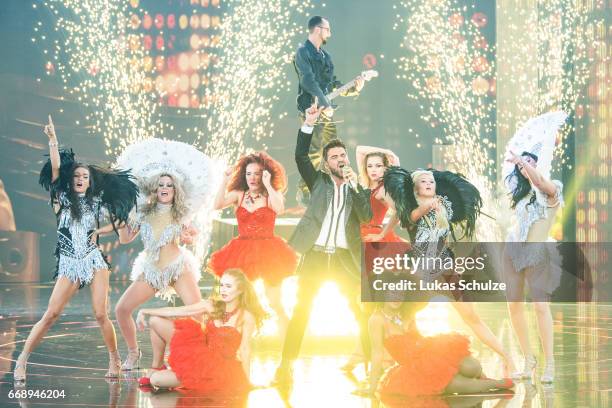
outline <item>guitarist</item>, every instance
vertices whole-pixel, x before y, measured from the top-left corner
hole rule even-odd
[[[305,116],[304,112],[311,106],[316,96],[320,106],[324,107],[324,111],[314,129],[309,152],[309,157],[316,169],[320,168],[322,147],[331,140],[337,138],[335,123],[331,119],[333,109],[331,103],[325,95],[343,84],[335,78],[334,67],[329,53],[321,48],[331,36],[331,30],[329,21],[321,16],[313,16],[308,22],[309,35],[307,40],[298,49],[294,57],[293,63],[299,79],[299,84],[297,102],[300,118],[303,124]],[[309,199],[309,192],[303,180],[299,181],[297,198],[299,202],[306,206]],[[355,81],[355,86],[346,92],[343,96],[357,95],[364,86],[364,80],[360,78]]]

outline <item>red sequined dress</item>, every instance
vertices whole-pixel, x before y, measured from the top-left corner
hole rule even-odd
[[[221,249],[212,254],[209,265],[214,274],[220,277],[225,270],[232,268],[240,268],[251,281],[261,278],[268,284],[277,285],[285,278],[293,274],[297,265],[297,258],[296,254],[286,241],[274,234],[274,228],[276,216],[275,211],[266,205],[251,212],[241,205],[244,196],[235,212],[238,223],[238,237],[234,238]]]
[[[241,363],[237,358],[237,351],[241,342],[242,334],[233,326],[216,326],[213,320],[209,320],[204,326],[192,318],[182,318],[174,321],[175,332],[170,342],[170,354],[168,360],[171,369],[181,382],[181,388],[199,391],[205,393],[236,393],[248,390],[250,385]]]

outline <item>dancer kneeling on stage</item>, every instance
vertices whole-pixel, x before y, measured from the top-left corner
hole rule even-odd
[[[248,391],[250,387],[249,377],[250,367],[250,339],[265,318],[265,313],[257,298],[254,288],[243,273],[237,269],[230,269],[225,272],[220,280],[220,299],[209,299],[190,306],[149,309],[143,309],[138,313],[137,322],[139,329],[144,330],[146,314],[151,316],[149,322],[153,353],[153,368],[148,377],[139,378],[139,384],[162,388],[179,388],[195,390],[202,392],[220,393]],[[168,361],[170,368],[166,367],[163,362],[164,354],[167,344],[170,350]],[[204,314],[204,325],[197,319]]]
[[[512,388],[514,385],[511,379],[496,380],[483,377],[481,363],[470,354],[468,338],[457,333],[428,336],[422,336],[416,326],[415,314],[427,304],[419,302],[384,302],[369,319],[369,331],[371,342],[371,352],[372,366],[369,393],[379,392],[383,398],[387,396],[410,396],[425,395],[479,393]],[[397,363],[381,374],[386,350]]]

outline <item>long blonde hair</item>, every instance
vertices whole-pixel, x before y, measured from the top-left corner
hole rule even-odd
[[[164,177],[168,177],[172,179],[174,188],[174,196],[172,206],[172,215],[175,222],[180,222],[187,213],[188,209],[185,202],[185,194],[181,185],[176,178],[169,174],[163,173],[142,185],[141,191],[147,196],[147,201],[142,208],[142,212],[145,216],[149,215],[155,211],[158,203],[157,196],[157,192],[161,178]]]
[[[389,159],[387,155],[381,151],[373,151],[366,154],[361,164],[360,172],[359,177],[361,185],[365,188],[370,188],[371,181],[368,175],[367,170],[367,163],[369,158],[374,157],[381,157],[383,165],[385,169],[389,167],[390,163]]]
[[[427,170],[415,170],[411,175],[414,187],[414,195],[416,200],[419,205],[421,205],[421,200],[417,192],[418,190],[418,183],[420,179],[424,176],[431,176],[434,180],[434,186],[435,184],[435,179],[432,172]],[[446,207],[442,204],[440,207],[440,211],[436,213],[436,229],[450,229]]]

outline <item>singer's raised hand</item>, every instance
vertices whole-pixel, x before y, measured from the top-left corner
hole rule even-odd
[[[356,174],[351,167],[347,165],[342,168],[343,173],[343,177],[347,182],[351,182],[351,184],[356,184],[357,182],[357,176]]]
[[[318,99],[315,97],[314,103],[305,112],[305,119],[304,123],[308,126],[314,126],[324,107],[318,107]]]

